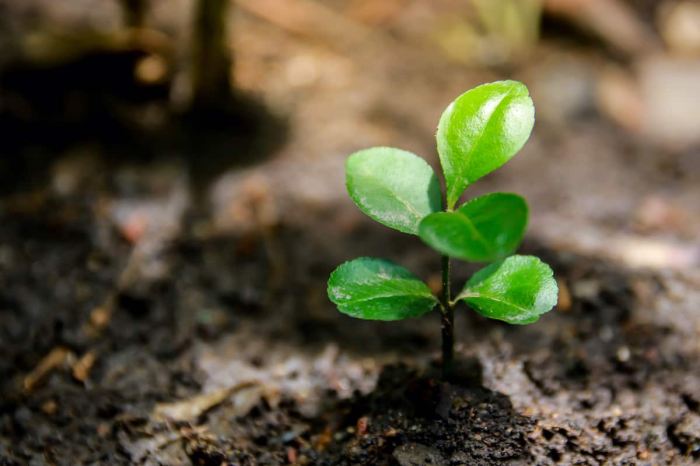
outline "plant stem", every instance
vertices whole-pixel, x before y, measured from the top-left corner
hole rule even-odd
[[[450,280],[450,258],[447,256],[442,256],[442,300],[443,308],[441,321],[442,327],[442,372],[443,378],[448,378],[451,374],[453,366],[454,354],[454,307],[451,301]]]
[[[207,108],[216,107],[227,101],[231,96],[231,86],[229,78],[232,59],[228,44],[229,40],[228,19],[230,0],[197,0],[195,8],[195,19],[193,36],[192,67],[192,106],[199,108]]]

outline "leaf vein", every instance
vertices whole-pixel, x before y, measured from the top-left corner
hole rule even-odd
[[[460,295],[459,299],[478,298],[482,298],[491,300],[496,302],[502,304],[514,307],[519,311],[526,312],[532,312],[534,309],[529,309],[518,305],[511,302],[496,298],[492,296],[480,293],[470,293],[464,296]]]
[[[373,173],[369,173],[365,172],[367,177],[375,181],[376,186],[381,189],[388,193],[401,203],[406,209],[412,213],[416,220],[421,220],[422,218],[421,214],[407,201],[398,195],[396,191],[393,190],[381,183],[379,179],[375,177]]]
[[[344,304],[352,304],[372,301],[374,300],[388,298],[395,298],[406,297],[423,298],[428,299],[435,300],[434,296],[429,294],[386,294],[384,295],[377,295],[365,298],[353,299],[347,300],[349,301],[344,301]]]
[[[477,152],[483,140],[486,133],[487,133],[487,129],[490,125],[494,117],[498,112],[507,99],[509,99],[513,93],[513,89],[509,89],[502,97],[493,109],[486,120],[480,133],[472,146],[467,164],[470,164],[473,154]],[[467,180],[470,182],[473,180]]]

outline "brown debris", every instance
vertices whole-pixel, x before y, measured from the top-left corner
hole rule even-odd
[[[313,445],[315,450],[322,451],[330,444],[333,439],[333,432],[329,425],[319,435],[315,437]]]
[[[658,48],[657,41],[652,32],[627,3],[619,0],[545,0],[544,7],[546,12],[572,23],[577,26],[598,36],[614,48],[628,55],[635,56],[647,54]]]
[[[383,433],[384,438],[385,437],[389,437],[389,438],[397,436],[399,432],[394,428],[392,426]]]
[[[231,396],[240,392],[253,392],[257,395],[253,397],[254,402],[241,401],[234,413],[237,416],[245,415],[257,402],[262,394],[259,385],[255,382],[243,382],[234,386],[221,389],[208,393],[198,395],[191,398],[170,403],[160,403],[155,406],[152,416],[156,421],[189,421],[197,419],[198,417],[229,399]]]
[[[75,379],[83,383],[87,381],[88,378],[96,360],[96,351],[90,350],[83,355],[73,366],[72,370],[72,374]]]
[[[558,306],[557,308],[559,311],[566,312],[570,311],[572,306],[572,297],[566,280],[559,278],[557,281],[559,293],[558,296]]]
[[[55,400],[48,400],[41,405],[41,409],[45,414],[50,416],[55,414],[56,413],[58,409],[58,405]]]
[[[96,307],[91,311],[88,322],[83,325],[82,329],[84,333],[92,338],[97,337],[109,324],[111,320],[115,301],[115,296],[112,292],[104,301],[102,304]]]
[[[111,317],[111,308],[101,306],[96,308],[91,312],[90,317],[90,323],[97,329],[103,329],[108,324]]]
[[[63,347],[56,347],[44,357],[34,369],[23,379],[23,387],[26,392],[30,392],[45,380],[50,373],[59,368],[69,365],[71,360],[75,359],[75,355],[69,350]]]
[[[367,434],[368,424],[368,419],[366,416],[362,416],[364,417],[360,417],[357,421],[356,428],[356,434],[358,437],[363,436]]]

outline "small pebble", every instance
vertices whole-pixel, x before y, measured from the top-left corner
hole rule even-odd
[[[627,346],[623,346],[619,348],[618,349],[616,355],[618,360],[621,362],[627,362],[630,358],[631,353],[629,348]]]

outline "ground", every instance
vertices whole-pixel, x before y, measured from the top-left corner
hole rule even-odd
[[[116,162],[88,143],[52,156],[44,181],[3,197],[0,220],[0,464],[259,464],[632,465],[693,464],[700,459],[700,291],[697,201],[700,191],[697,149],[669,147],[610,122],[594,103],[603,67],[615,61],[606,51],[548,36],[528,64],[489,73],[448,59],[427,46],[410,41],[418,13],[407,12],[384,34],[373,33],[342,16],[322,16],[327,26],[308,36],[290,20],[271,24],[260,14],[241,14],[236,21],[236,73],[239,89],[259,100],[272,115],[281,141],[265,145],[256,161],[254,145],[235,143],[254,159],[228,169],[201,170],[203,181],[185,169],[207,165],[207,155],[190,146],[141,161]],[[558,307],[533,326],[515,327],[482,318],[462,307],[457,316],[459,371],[449,383],[438,378],[439,322],[437,314],[399,323],[363,322],[339,314],[325,296],[325,280],[336,264],[359,255],[387,257],[401,263],[432,284],[439,283],[439,259],[417,239],[373,224],[356,210],[343,190],[343,160],[353,150],[372,145],[395,145],[424,155],[436,166],[433,131],[440,112],[452,98],[477,83],[504,77],[520,78],[530,86],[539,116],[533,138],[511,164],[475,185],[472,194],[501,189],[527,196],[533,216],[523,252],[537,254],[552,264],[561,290]],[[475,267],[458,264],[453,283],[459,287]],[[271,131],[257,131],[254,137],[275,138]]]

